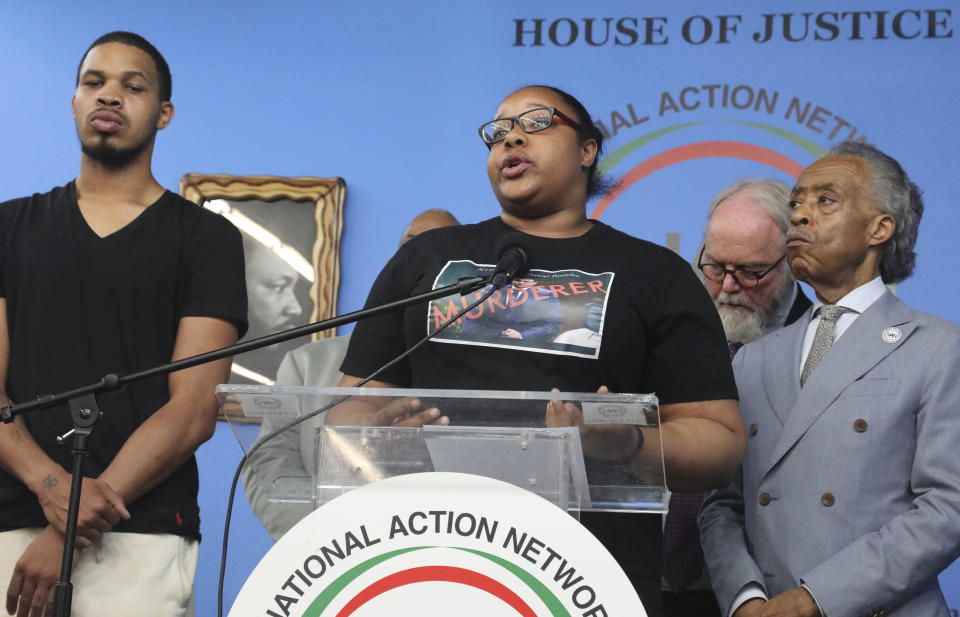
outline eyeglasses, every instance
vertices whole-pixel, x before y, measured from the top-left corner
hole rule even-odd
[[[740,268],[742,267],[726,268],[714,263],[703,263],[702,260],[705,249],[705,246],[701,248],[698,258],[697,268],[701,270],[704,276],[709,280],[722,283],[727,274],[731,275],[741,287],[750,288],[755,287],[759,284],[761,279],[774,270],[786,256],[786,252],[774,263],[768,268],[761,272]]]
[[[545,130],[553,124],[554,118],[558,118],[564,123],[579,132],[581,128],[580,124],[565,114],[552,107],[543,107],[529,110],[517,116],[500,118],[485,123],[479,127],[478,131],[485,144],[489,147],[496,143],[503,141],[508,133],[518,124],[525,133],[533,133]]]

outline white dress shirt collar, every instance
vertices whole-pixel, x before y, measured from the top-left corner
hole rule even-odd
[[[878,276],[867,283],[854,289],[837,301],[836,304],[852,310],[858,313],[862,313],[871,305],[883,295],[887,288],[883,283],[881,277]],[[813,315],[824,303],[816,298],[813,305]]]

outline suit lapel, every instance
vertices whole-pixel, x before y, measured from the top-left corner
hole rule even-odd
[[[812,305],[812,303],[807,297],[798,283],[796,283],[797,294],[784,323],[785,326],[792,324],[805,314]]]
[[[834,345],[811,375],[803,388],[799,388],[799,368],[800,347],[795,347],[787,374],[799,392],[785,422],[783,431],[773,452],[767,472],[774,467],[841,393],[847,387],[865,374],[906,340],[915,328],[912,311],[888,291],[861,315]],[[886,343],[881,337],[882,332],[890,326],[897,326],[903,333],[896,343]],[[802,325],[800,337],[802,343],[805,324],[796,324],[790,328]],[[780,377],[778,384],[787,387]],[[783,403],[788,400],[784,394]]]
[[[776,331],[763,340],[764,346],[762,351],[764,388],[771,408],[782,424],[786,423],[790,411],[794,406],[800,393],[799,378],[799,360],[804,336],[809,318]]]

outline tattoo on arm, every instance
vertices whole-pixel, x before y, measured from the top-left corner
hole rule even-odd
[[[51,475],[47,475],[42,481],[42,486],[46,489],[50,489],[58,486],[58,479]]]

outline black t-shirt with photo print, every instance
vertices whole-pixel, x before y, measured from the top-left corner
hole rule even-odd
[[[580,237],[559,239],[520,235],[531,257],[529,278],[535,281],[528,294],[526,305],[543,304],[534,314],[546,314],[548,305],[558,300],[562,308],[560,332],[549,341],[496,337],[497,328],[481,328],[467,323],[512,314],[525,300],[507,295],[490,299],[446,332],[419,349],[408,359],[377,377],[403,387],[455,389],[491,389],[545,391],[555,387],[568,392],[594,392],[604,384],[613,392],[655,393],[662,404],[738,398],[722,327],[714,305],[689,264],[669,250],[623,233],[595,220],[592,229]],[[379,275],[365,304],[370,308],[445,285],[460,276],[489,272],[497,260],[494,248],[502,235],[516,232],[498,217],[476,224],[427,231],[401,247]],[[421,339],[463,300],[451,298],[362,321],[356,326],[341,370],[349,376],[366,377]],[[631,578],[651,616],[659,613],[661,517],[624,514],[583,513],[582,521],[605,544]]]
[[[180,318],[191,316],[222,318],[235,324],[241,335],[246,329],[246,301],[242,244],[239,232],[226,220],[168,191],[129,224],[106,237],[99,237],[81,216],[72,182],[49,192],[0,204],[0,297],[5,298],[10,346],[6,393],[15,403],[87,385],[110,373],[127,374],[170,361]],[[129,385],[120,390],[97,396],[103,415],[93,430],[84,475],[95,478],[107,467],[131,434],[169,399],[168,380],[164,375]],[[160,484],[128,506],[132,519],[118,523],[116,531],[176,534],[199,538],[198,473],[193,456]],[[0,468],[0,531],[47,525],[36,497],[16,478]],[[59,447],[54,439],[74,427],[66,404],[22,416],[32,437],[51,458],[69,471],[72,467],[71,442]]]

